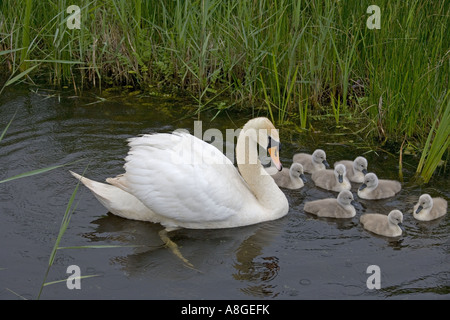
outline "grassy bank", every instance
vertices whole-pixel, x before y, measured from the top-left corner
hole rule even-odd
[[[241,106],[261,106],[267,109],[267,115],[280,125],[287,121],[296,123],[302,128],[309,129],[312,116],[331,116],[337,124],[344,118],[356,117],[367,123],[365,134],[382,142],[394,141],[413,146],[423,154],[423,163],[418,170],[427,182],[430,176],[427,161],[435,164],[448,155],[450,122],[446,110],[449,106],[450,42],[449,33],[450,3],[446,1],[361,1],[251,0],[235,1],[201,0],[145,1],[137,0],[47,1],[20,0],[1,2],[0,39],[0,63],[10,76],[3,85],[11,85],[27,78],[57,86],[69,86],[78,91],[83,88],[129,85],[144,90],[152,88],[192,95],[198,102],[200,109],[216,96],[225,95]],[[380,7],[380,29],[368,29],[366,22],[370,15],[366,9],[374,3]],[[70,29],[71,20],[66,10],[72,3],[80,7],[80,29]]]

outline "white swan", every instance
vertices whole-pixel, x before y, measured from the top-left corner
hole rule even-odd
[[[428,194],[424,194],[419,197],[418,203],[414,206],[413,213],[414,218],[421,221],[428,221],[436,219],[443,216],[447,213],[447,202],[445,199],[437,197],[433,198]]]
[[[290,189],[298,189],[303,187],[305,182],[307,181],[304,175],[303,170],[303,166],[299,163],[293,163],[289,169],[284,167],[280,172],[276,167],[272,166],[264,169],[271,176],[279,187]]]
[[[342,164],[346,167],[347,173],[347,177],[351,182],[362,183],[363,183],[365,174],[368,174],[367,170],[368,164],[367,159],[361,156],[358,156],[354,161],[346,160],[339,161],[334,164],[335,168],[337,164]]]
[[[346,167],[342,164],[338,164],[333,170],[329,169],[316,171],[312,174],[311,179],[314,181],[315,185],[324,189],[339,192],[343,190],[351,190],[351,185],[346,175]]]
[[[144,135],[136,138],[129,139],[130,150],[125,160],[125,173],[114,178],[107,178],[109,185],[82,178],[80,181],[87,186],[107,209],[112,213],[125,218],[153,222],[162,224],[167,232],[180,228],[203,229],[228,228],[249,225],[280,218],[288,213],[289,205],[286,197],[270,176],[266,174],[257,156],[258,144],[267,149],[275,166],[280,170],[282,169],[278,154],[279,146],[279,135],[272,123],[266,118],[255,118],[246,123],[239,135],[236,147],[236,155],[239,172],[228,158],[213,146],[187,133],[159,134]],[[167,244],[173,245],[166,236],[160,235]],[[72,174],[80,180],[80,175]]]
[[[319,170],[324,170],[330,167],[326,159],[326,154],[324,150],[320,149],[316,149],[313,154],[301,153],[295,154],[293,157],[293,162],[302,163],[304,170],[304,172],[311,174]]]
[[[399,237],[402,233],[401,225],[403,221],[403,213],[399,210],[392,210],[387,216],[383,214],[376,213],[372,213],[364,214],[360,217],[360,221],[364,228],[365,229],[376,234],[388,237]]]
[[[356,212],[355,208],[351,203],[354,199],[353,195],[349,190],[344,190],[339,193],[337,199],[329,198],[311,201],[305,203],[304,210],[319,217],[342,218],[351,218],[355,216]]]
[[[373,173],[369,173],[365,175],[363,184],[359,188],[357,193],[360,198],[373,200],[378,199],[383,199],[388,198],[393,196],[401,190],[401,186],[400,182],[393,180],[380,179]]]

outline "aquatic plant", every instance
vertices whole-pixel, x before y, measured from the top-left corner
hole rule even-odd
[[[416,173],[422,177],[425,183],[429,182],[431,177],[440,163],[445,152],[448,151],[450,144],[450,100],[447,99],[447,105],[442,104],[438,114],[432,126],[425,144]],[[447,97],[450,93],[450,91],[447,95]]]
[[[29,79],[38,79],[54,85],[72,86],[76,92],[86,87],[127,86],[176,92],[186,92],[197,100],[199,113],[211,106],[210,100],[226,95],[233,105],[252,109],[259,104],[278,125],[298,119],[301,128],[306,128],[308,119],[313,122],[312,115],[330,115],[337,123],[346,117],[364,116],[371,125],[366,130],[374,138],[380,135],[383,141],[403,141],[423,147],[435,120],[436,104],[447,105],[450,68],[450,41],[448,36],[450,8],[448,1],[377,1],[380,11],[380,29],[372,29],[367,26],[369,1],[328,1],[298,0],[252,1],[186,0],[165,1],[85,0],[80,2],[80,29],[71,29],[68,24],[67,1],[44,1],[18,0],[16,6],[9,1],[0,3],[2,18],[0,25],[0,64],[10,72],[3,88]]]

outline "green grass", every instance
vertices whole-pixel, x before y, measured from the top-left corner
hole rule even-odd
[[[445,107],[443,104],[436,117],[436,121],[434,122],[429,134],[418,166],[416,171],[423,179],[426,184],[428,182],[438,166],[444,154],[448,149],[450,145],[450,100]]]
[[[3,88],[30,79],[58,86],[71,86],[76,91],[89,87],[130,86],[145,90],[157,90],[191,95],[198,104],[198,113],[209,108],[211,100],[226,96],[232,105],[252,110],[256,106],[262,107],[278,126],[297,120],[300,127],[306,129],[314,115],[330,115],[337,123],[345,117],[352,116],[370,124],[367,128],[370,137],[399,142],[404,141],[423,149],[438,114],[441,118],[449,100],[450,48],[449,26],[450,3],[444,0],[432,1],[376,1],[381,11],[381,28],[373,30],[366,28],[367,8],[373,1],[252,0],[234,1],[206,0],[160,0],[156,1],[94,0],[74,1],[81,9],[81,29],[69,30],[66,25],[68,15],[65,10],[69,3],[62,0],[41,1],[19,0],[17,6],[8,1],[0,3],[3,21],[0,25],[0,62],[9,72]]]

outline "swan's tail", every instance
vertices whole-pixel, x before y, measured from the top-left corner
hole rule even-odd
[[[95,181],[82,176],[74,172],[70,171],[72,175],[90,189],[99,202],[112,213],[118,216],[129,219],[146,221],[159,222],[154,213],[133,195],[115,186]]]
[[[113,199],[114,193],[117,193],[114,187],[110,185],[102,183],[89,179],[78,174],[74,172],[70,171],[70,172],[75,178],[81,182],[88,188],[89,188],[102,205],[103,205],[109,210],[113,209],[111,206],[111,200]]]
[[[82,176],[72,171],[69,172],[75,177],[75,178],[81,182],[92,191],[97,198],[102,198],[98,200],[104,205],[104,200],[106,200],[111,197],[111,193],[113,192],[112,187],[111,189],[112,186],[92,180]]]

